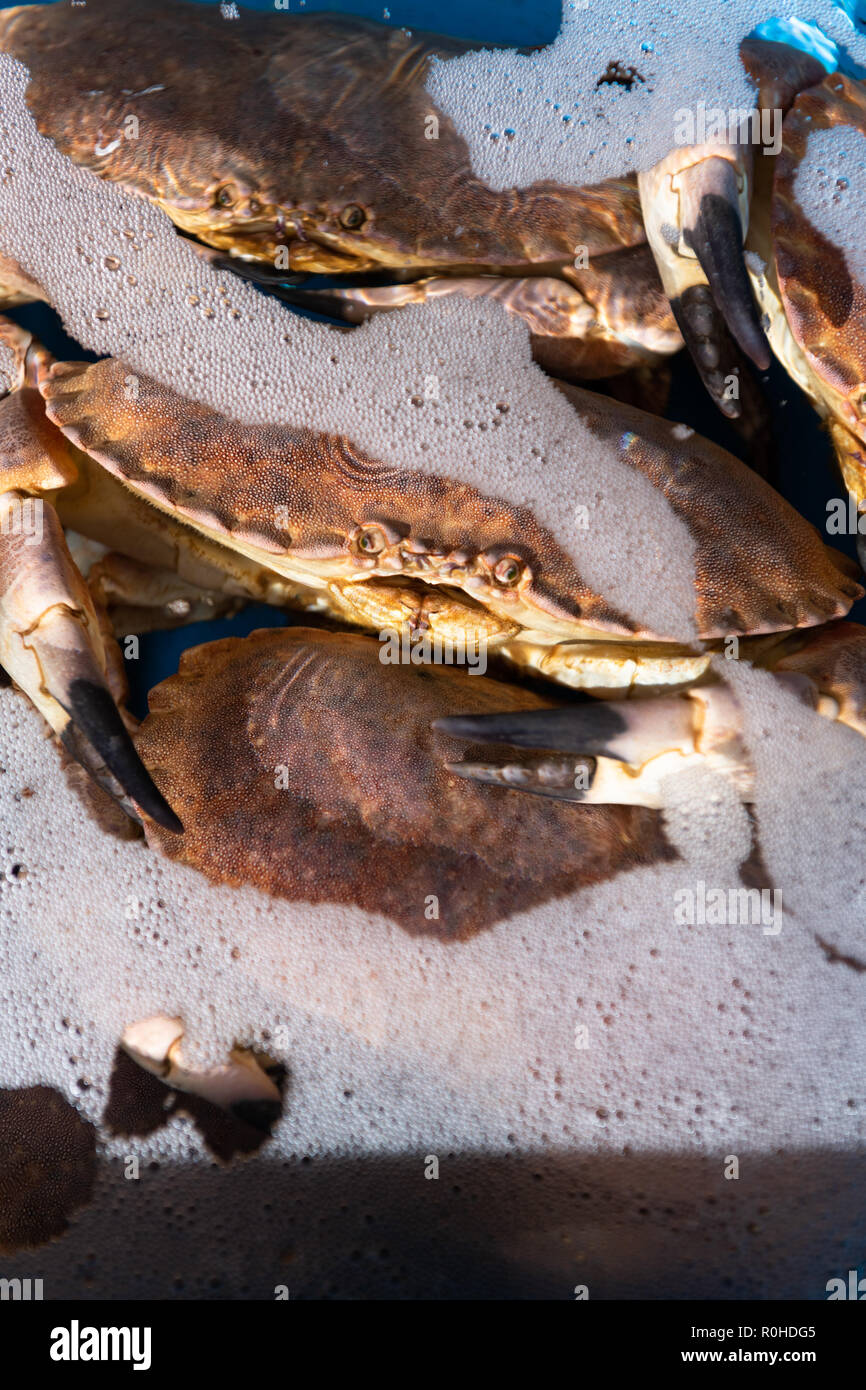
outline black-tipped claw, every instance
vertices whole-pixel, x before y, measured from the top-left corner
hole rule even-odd
[[[565,800],[654,805],[655,789],[651,779],[639,788],[640,770],[664,752],[694,753],[695,712],[692,699],[676,695],[636,700],[613,700],[500,713],[449,716],[436,721],[432,727],[448,735],[475,743],[510,745],[516,750],[509,756],[489,761],[448,762],[448,771],[470,780]],[[537,749],[542,752],[516,752]]]
[[[694,227],[682,229],[684,240],[694,252],[704,272],[715,302],[733,337],[743,351],[760,370],[768,370],[771,359],[769,347],[744,263],[741,226],[737,206],[721,193],[707,192],[700,199],[698,215]]]
[[[739,420],[741,413],[741,387],[746,367],[744,358],[733,339],[707,285],[700,284],[688,287],[679,297],[671,300],[671,307],[689,353],[714,404],[728,419]]]
[[[145,814],[165,829],[177,834],[184,833],[182,824],[155,784],[140,758],[132,740],[107,689],[86,678],[78,677],[70,682],[64,707],[75,725],[85,736],[102,759],[106,767],[127,794]]]
[[[449,716],[436,721],[433,727],[446,734],[480,743],[508,743],[519,747],[552,749],[560,752],[604,756],[608,754],[617,736],[626,732],[627,722],[614,704],[601,702],[562,708],[546,708],[497,714]]]
[[[467,761],[446,764],[447,770],[465,780],[567,801],[584,801],[595,777],[597,759],[592,754],[605,755],[611,744],[626,728],[625,720],[613,705],[600,703],[563,708],[547,708],[480,715],[451,716],[435,721],[432,727],[446,734],[476,743],[509,744],[516,748],[554,750],[540,754],[524,754],[498,764]]]
[[[447,770],[465,780],[526,792],[554,799],[579,802],[585,800],[595,775],[596,759],[591,757],[569,758],[552,758],[548,755],[528,755],[519,763],[492,764],[464,762],[446,764]]]

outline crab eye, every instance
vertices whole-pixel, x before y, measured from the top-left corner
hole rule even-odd
[[[507,556],[498,561],[493,571],[494,577],[499,584],[509,588],[516,585],[522,575],[524,567],[521,561],[512,556]]]
[[[357,549],[366,554],[375,554],[380,553],[387,547],[387,539],[381,528],[377,526],[369,526],[361,529],[356,538]]]
[[[216,206],[227,208],[232,207],[237,200],[238,194],[236,187],[232,184],[223,184],[216,192],[214,201]]]
[[[353,230],[359,229],[366,220],[366,214],[363,208],[357,204],[349,204],[342,211],[339,216],[339,221],[342,227],[346,229]]]

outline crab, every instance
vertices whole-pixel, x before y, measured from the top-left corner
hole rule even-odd
[[[274,893],[364,896],[375,840],[403,847],[399,883],[420,846],[452,876],[459,923],[488,921],[493,890],[467,896],[455,867],[464,855],[514,867],[497,884],[509,901],[641,860],[641,845],[660,844],[640,818],[662,806],[662,784],[670,772],[694,764],[719,770],[748,801],[752,776],[733,698],[712,657],[734,636],[742,657],[794,681],[823,713],[865,733],[866,650],[859,627],[839,622],[862,592],[854,564],[824,545],[815,530],[749,468],[704,439],[592,392],[561,387],[584,423],[665,496],[695,542],[697,642],[675,643],[619,611],[581,577],[578,554],[566,550],[532,510],[449,477],[385,466],[339,436],[274,426],[245,426],[140,375],[133,393],[122,361],[56,362],[24,329],[5,321],[0,338],[17,366],[13,391],[0,402],[0,662],[76,758],[163,850],[231,881],[255,881]],[[152,693],[153,711],[134,744],[115,633],[223,611],[251,598],[312,613],[344,631],[265,634],[197,649],[168,688]],[[346,627],[436,637],[446,646],[479,644],[514,667],[560,684],[563,699],[554,705],[526,690],[466,673],[384,666],[378,641],[344,633]],[[500,762],[460,761],[460,738],[560,750],[517,757],[499,748]],[[591,828],[571,854],[558,858],[574,800]],[[111,547],[83,579],[62,528],[85,557],[87,540]],[[29,501],[41,505],[41,535],[16,523]],[[297,794],[294,812],[272,790],[279,769]],[[381,768],[404,767],[409,788],[397,797]],[[538,794],[531,813],[510,804],[513,788]],[[566,687],[599,697],[589,704],[569,705]],[[540,831],[518,852],[513,843],[529,824]],[[391,704],[395,728],[385,736],[380,711]],[[341,826],[341,858],[334,860],[333,825]],[[347,775],[325,774],[339,754]],[[200,755],[216,742],[223,751],[216,761]]]
[[[433,108],[424,87],[430,59],[467,52],[471,43],[339,15],[244,12],[227,24],[199,4],[132,0],[120,9],[110,0],[90,0],[86,7],[28,6],[0,12],[0,48],[22,61],[32,73],[28,99],[40,130],[74,161],[158,204],[184,233],[275,287],[311,273],[375,281],[329,292],[281,287],[288,299],[353,320],[373,311],[448,294],[491,296],[529,324],[535,359],[555,376],[590,381],[658,363],[683,346],[646,240],[635,176],[579,190],[549,182],[495,194],[473,175],[466,146],[447,117]],[[8,266],[6,301],[39,294]],[[196,53],[196,71],[178,71],[178,53]],[[376,285],[380,276],[412,283]]]
[[[745,39],[740,58],[754,81],[759,109],[785,113],[779,157],[758,156],[750,143],[679,146],[651,171],[581,188],[548,182],[494,193],[473,175],[467,149],[447,116],[433,107],[425,87],[431,58],[451,58],[474,47],[470,42],[382,25],[350,16],[239,13],[228,25],[197,4],[133,0],[119,13],[111,0],[90,0],[86,9],[26,5],[0,14],[0,46],[26,64],[32,76],[28,98],[41,132],[76,162],[157,202],[180,229],[297,304],[357,322],[370,314],[451,294],[491,296],[529,324],[536,360],[556,377],[585,382],[657,363],[686,344],[715,403],[754,442],[767,422],[746,359],[763,371],[773,351],[827,421],[846,484],[859,501],[866,500],[863,361],[858,332],[864,289],[853,283],[839,252],[824,245],[793,196],[793,180],[809,131],[835,125],[864,128],[863,87],[784,43]],[[293,273],[351,277],[368,282],[322,290],[283,284]],[[630,68],[612,62],[597,84],[637,80]],[[202,59],[179,83],[177,54],[190,51]],[[5,282],[10,297],[34,293],[14,272]],[[655,408],[658,384],[634,396]]]

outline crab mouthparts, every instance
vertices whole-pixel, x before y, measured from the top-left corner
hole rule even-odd
[[[335,582],[330,589],[343,615],[362,625],[388,632],[408,632],[411,638],[436,637],[446,642],[480,645],[500,644],[519,633],[520,625],[498,616],[462,590],[446,584],[430,584],[419,578],[400,576],[391,578],[377,576],[359,581]]]

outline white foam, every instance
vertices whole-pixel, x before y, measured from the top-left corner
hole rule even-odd
[[[778,16],[775,0],[728,0],[724,5],[700,6],[689,0],[661,7],[653,0],[626,0],[612,12],[609,6],[564,0],[562,27],[553,45],[523,56],[512,50],[477,51],[433,64],[427,86],[434,104],[448,114],[469,146],[473,171],[497,191],[546,179],[579,186],[653,167],[677,144],[682,111],[752,109],[756,96],[738,57],[739,43],[761,23]],[[856,32],[843,9],[831,0],[787,0],[785,15],[814,22],[858,63],[866,62],[866,36]],[[597,85],[612,62],[639,72],[630,89],[618,84]]]
[[[180,1117],[148,1136],[111,1138],[100,1128],[100,1177],[94,1201],[62,1243],[3,1262],[3,1272],[46,1276],[53,1296],[76,1295],[82,1262],[89,1264],[91,1296],[171,1295],[176,1275],[195,1293],[217,1275],[229,1291],[270,1298],[277,1282],[314,1297],[335,1288],[367,1298],[379,1284],[435,1293],[440,1272],[416,1270],[411,1250],[443,1238],[453,1216],[463,1235],[482,1223],[487,1260],[497,1251],[519,1296],[541,1278],[549,1296],[567,1296],[584,1275],[595,1297],[654,1290],[718,1292],[723,1277],[792,1296],[822,1296],[825,1279],[848,1268],[834,1241],[846,1216],[777,1151],[802,1151],[807,1174],[827,1173],[827,1146],[856,1149],[866,1135],[862,1094],[863,976],[825,960],[813,932],[838,921],[857,868],[845,855],[863,841],[860,820],[832,846],[853,782],[838,782],[837,764],[850,755],[844,731],[828,726],[821,740],[807,720],[788,752],[773,685],[746,673],[767,727],[759,741],[772,765],[799,766],[799,791],[835,750],[803,831],[792,834],[790,801],[760,801],[759,820],[785,895],[785,926],[775,937],[754,926],[685,926],[674,921],[676,894],[698,880],[732,888],[731,865],[743,850],[741,821],[721,796],[717,829],[695,838],[689,860],[641,871],[514,918],[463,944],[412,938],[381,918],[352,908],[271,901],[254,890],[217,887],[135,843],[112,840],[99,829],[67,786],[38,717],[18,694],[0,690],[0,1084],[51,1083],[100,1125],[116,1041],[126,1023],[159,1010],[184,1017],[191,1056],[213,1062],[237,1039],[263,1045],[291,1071],[284,1119],[246,1178],[214,1178],[198,1133]],[[459,1292],[473,1279],[456,1231],[448,1274]],[[427,1154],[440,1158],[439,1198],[422,1177]],[[740,1155],[745,1184],[724,1180],[725,1156]],[[351,1251],[372,1244],[378,1262],[349,1265]],[[814,882],[819,849],[831,857],[817,897]],[[124,1181],[123,1161],[138,1156],[142,1180]],[[535,1170],[543,1175],[542,1193],[519,1195]],[[804,1192],[816,1192],[813,1227],[803,1216]],[[493,1264],[485,1287],[500,1288],[504,1272]],[[578,1197],[591,1189],[591,1221]]]
[[[20,362],[18,354],[9,346],[4,343],[0,343],[0,390],[4,394],[10,391],[17,384],[20,373]]]
[[[866,136],[860,131],[844,125],[810,131],[805,154],[798,167],[794,182],[794,196],[809,221],[829,242],[843,253],[850,273],[861,285],[866,286],[866,253],[864,249],[862,231],[866,214]]]
[[[853,730],[830,722],[801,702],[768,673],[738,662],[725,663],[725,672],[743,708],[746,735],[757,770],[755,807],[766,868],[796,911],[791,930],[811,930],[844,954],[866,961],[866,875],[862,851],[866,827],[866,740]]]

